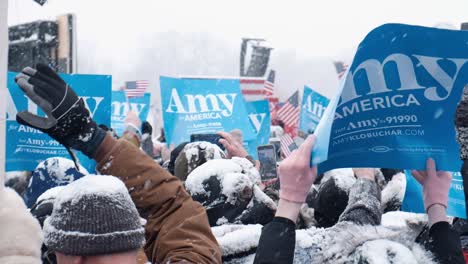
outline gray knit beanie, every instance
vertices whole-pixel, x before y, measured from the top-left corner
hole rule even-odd
[[[51,250],[68,255],[83,256],[91,256],[125,252],[142,248],[145,242],[144,231],[137,211],[123,182],[112,176],[104,176],[88,175],[64,187],[57,196],[51,216],[45,220],[43,230],[46,244]]]

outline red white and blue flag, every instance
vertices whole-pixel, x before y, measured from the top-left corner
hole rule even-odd
[[[292,138],[289,134],[284,134],[280,139],[281,147],[281,151],[284,157],[285,158],[287,158],[296,148],[297,150],[297,146]]]
[[[295,131],[297,128],[299,120],[300,113],[299,100],[299,93],[297,90],[281,107],[278,111],[277,114],[277,119],[281,120],[284,124],[285,128],[285,132],[293,136],[295,136]]]
[[[271,70],[268,77],[265,82],[264,85],[264,94],[268,97],[273,96],[274,94],[274,90],[275,84],[274,86],[275,78],[275,71],[273,70]]]
[[[128,98],[136,97],[140,97],[144,96],[145,93],[147,88],[149,87],[149,81],[145,80],[138,80],[136,81],[132,81],[126,82],[126,84],[124,88],[125,93]]]

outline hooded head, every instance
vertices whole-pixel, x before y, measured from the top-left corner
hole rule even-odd
[[[73,161],[59,157],[52,157],[40,163],[33,172],[29,182],[28,188],[26,190],[23,197],[27,206],[30,207],[36,202],[37,198],[47,190],[57,186],[64,186],[88,174],[85,168],[80,167],[80,170],[77,170]]]
[[[174,171],[174,175],[180,179],[181,181],[185,181],[188,175],[195,169],[206,162],[210,160],[217,159],[224,159],[225,155],[223,151],[216,145],[208,142],[194,142],[192,143],[188,143],[179,154],[175,161]]]

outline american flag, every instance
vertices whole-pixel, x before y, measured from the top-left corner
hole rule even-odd
[[[277,118],[283,122],[285,126],[285,130],[289,132],[289,133],[293,132],[293,128],[297,127],[299,120],[300,111],[299,102],[299,93],[297,90],[281,107],[278,111],[277,114]]]
[[[275,75],[275,71],[271,69],[269,75],[264,84],[264,93],[267,97],[275,95],[274,94],[274,89]]]
[[[147,88],[149,87],[149,81],[145,80],[137,80],[139,81],[134,81],[126,82],[126,86],[124,88],[125,93],[128,98],[135,97],[140,97],[144,96],[145,93]]]
[[[280,138],[281,146],[281,150],[284,157],[285,158],[286,158],[291,154],[293,150],[297,149],[297,146],[292,138],[289,134],[285,134]]]

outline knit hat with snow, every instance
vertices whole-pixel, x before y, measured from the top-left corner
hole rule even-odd
[[[64,187],[58,194],[55,201],[52,215],[45,220],[43,230],[46,244],[51,250],[69,255],[83,256],[100,255],[124,252],[141,248],[145,244],[144,231],[138,213],[123,182],[113,176],[104,176],[88,175]]]

